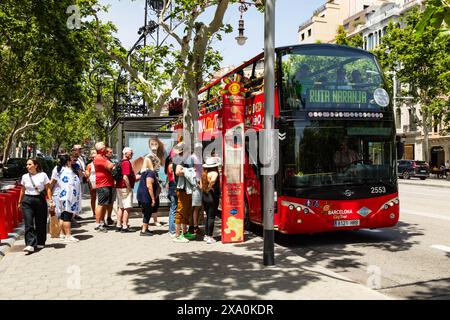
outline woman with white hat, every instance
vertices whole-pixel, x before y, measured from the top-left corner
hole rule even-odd
[[[216,242],[213,237],[214,227],[214,222],[215,218],[218,214],[218,210],[220,195],[221,194],[220,187],[219,171],[218,170],[220,164],[216,157],[207,159],[203,165],[203,171],[201,181],[201,188],[203,192],[202,197],[203,206],[206,212],[205,233],[204,241],[206,241],[209,245]]]

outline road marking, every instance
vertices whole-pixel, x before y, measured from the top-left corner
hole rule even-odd
[[[450,217],[448,216],[434,214],[421,212],[410,210],[401,209],[400,214],[409,214],[421,216],[433,218],[449,221],[450,221]]]
[[[450,253],[450,248],[449,246],[441,245],[432,245],[429,247],[436,249],[444,251]]]

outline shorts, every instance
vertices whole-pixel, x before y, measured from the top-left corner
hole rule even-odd
[[[72,219],[74,214],[70,212],[65,211],[61,213],[61,219],[65,222],[71,222]]]
[[[194,207],[198,207],[202,206],[202,192],[200,188],[196,188],[193,190],[192,197],[192,206]]]
[[[118,208],[123,209],[133,208],[133,193],[132,189],[130,192],[126,189],[128,188],[117,188],[116,191],[117,192]]]
[[[100,187],[102,188],[97,188],[97,193],[98,205],[103,206],[105,206],[113,204],[114,200],[114,192],[113,187]]]

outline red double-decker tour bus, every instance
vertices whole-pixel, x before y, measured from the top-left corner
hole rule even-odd
[[[275,111],[276,127],[279,131],[279,169],[275,176],[275,209],[274,220],[275,230],[288,234],[310,233],[367,228],[393,227],[399,220],[399,202],[396,169],[396,154],[394,113],[381,70],[374,55],[364,50],[343,46],[327,44],[310,44],[276,48],[276,99]],[[220,91],[226,78],[233,79],[237,74],[244,89],[244,130],[260,131],[264,126],[264,86],[263,82],[264,54],[260,54],[203,88],[199,93],[201,138],[205,144],[221,131],[224,120]],[[259,159],[250,159],[248,143],[246,144],[244,172],[245,226],[263,223],[262,198],[264,193]]]

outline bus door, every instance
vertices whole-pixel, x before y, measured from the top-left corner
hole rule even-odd
[[[249,219],[253,222],[261,223],[261,193],[260,170],[257,157],[257,148],[253,148],[255,143],[257,146],[257,134],[255,139],[251,137],[247,137],[245,143],[245,164],[244,168],[245,172],[245,177],[244,181],[246,193],[246,201],[248,205],[249,215]]]

